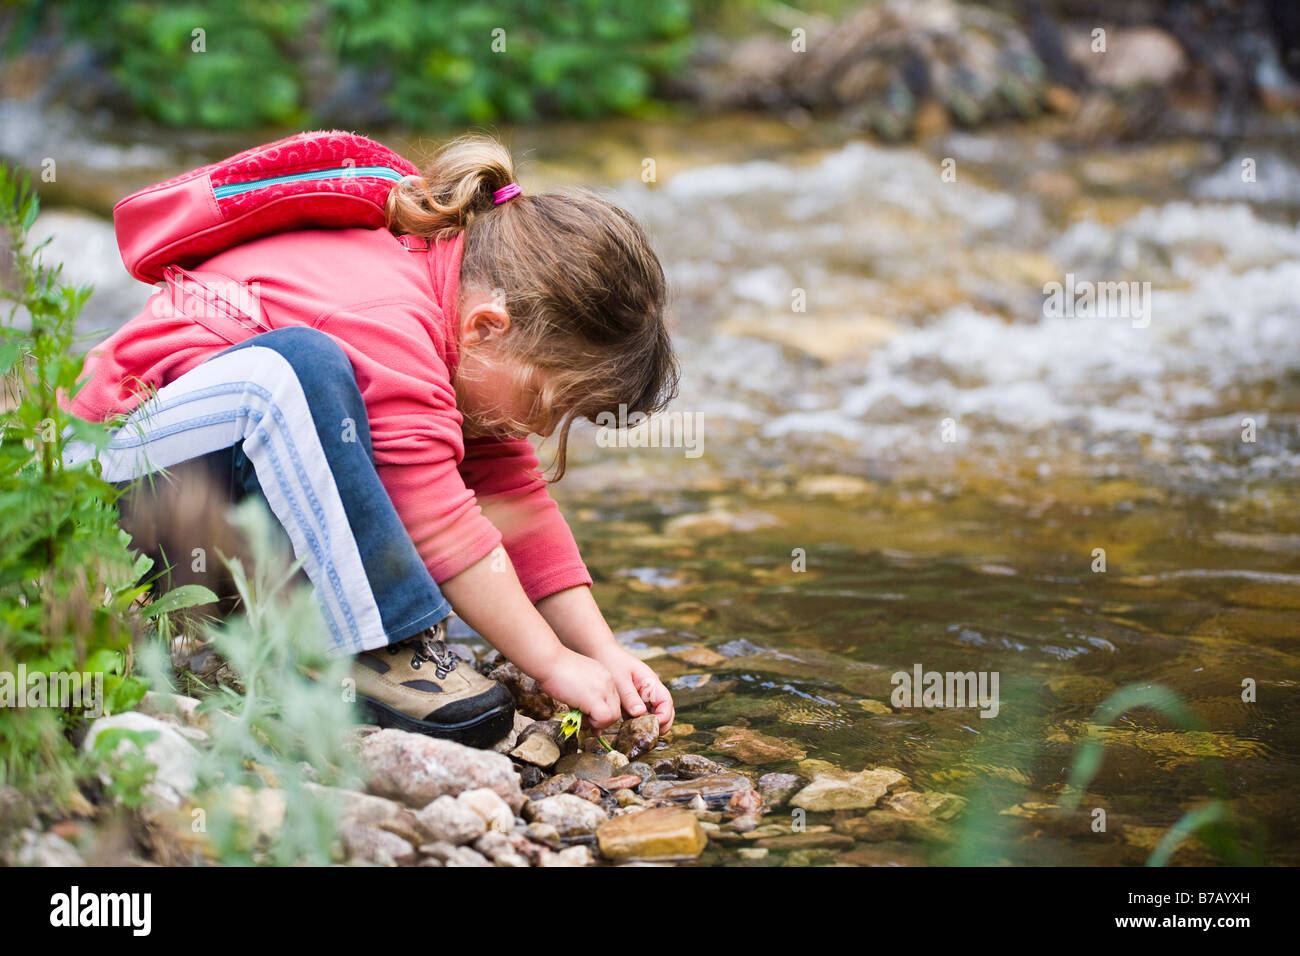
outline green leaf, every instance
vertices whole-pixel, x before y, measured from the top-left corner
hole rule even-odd
[[[160,615],[187,608],[215,603],[219,600],[218,596],[205,586],[190,584],[173,589],[152,603],[143,613],[147,619],[152,619]]]

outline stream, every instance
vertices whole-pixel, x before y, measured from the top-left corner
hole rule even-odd
[[[673,288],[672,316],[684,373],[676,411],[698,426],[696,447],[609,447],[591,426],[573,432],[569,475],[553,489],[578,536],[612,627],[672,687],[682,731],[670,745],[757,773],[896,767],[920,790],[962,795],[966,812],[927,836],[859,844],[856,863],[1141,864],[1180,816],[1213,796],[1213,773],[1268,864],[1300,864],[1300,824],[1293,792],[1300,770],[1300,495],[1300,176],[1293,141],[1239,143],[1227,151],[1193,140],[1093,149],[1063,146],[1050,124],[943,134],[919,146],[881,147],[816,123],[800,130],[753,116],[697,121],[555,125],[509,130],[526,191],[573,181],[604,190],[647,224]],[[83,320],[91,341],[141,309],[149,291],[123,272],[103,202],[279,133],[142,148],[160,134],[98,134],[31,123],[9,113],[0,153],[35,159],[52,136],[71,178],[102,180],[38,221],[71,278],[97,284]],[[997,716],[975,707],[891,707],[894,673],[926,671],[998,674]],[[1131,683],[1169,687],[1204,725],[1186,733],[1150,709],[1126,710],[1107,731],[1089,726],[1094,709],[1116,688]],[[1123,316],[1051,315],[1045,284],[1125,282],[1149,291]],[[1056,814],[1080,743],[1102,738],[1105,757],[1074,815]],[[836,862],[840,849],[809,846],[736,860],[730,843],[712,844],[701,862]],[[779,739],[785,752],[752,764],[713,744],[738,730]],[[1215,861],[1194,838],[1172,857],[1177,864]],[[656,182],[641,181],[643,158],[655,158]]]

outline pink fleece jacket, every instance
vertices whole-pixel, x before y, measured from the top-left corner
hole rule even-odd
[[[88,381],[69,406],[71,413],[99,422],[136,407],[140,382],[160,388],[230,345],[261,330],[305,325],[333,336],[350,357],[367,411],[377,472],[434,580],[440,583],[461,572],[503,544],[531,601],[591,581],[571,532],[546,487],[529,440],[464,439],[452,382],[457,362],[458,295],[463,233],[446,242],[400,241],[385,228],[291,231],[247,242],[220,253],[192,270],[175,270],[169,277],[167,295],[156,294],[147,307],[91,352],[84,368]],[[260,324],[246,305],[251,298],[260,304]],[[228,318],[213,305],[234,302]],[[241,287],[248,300],[229,295]]]

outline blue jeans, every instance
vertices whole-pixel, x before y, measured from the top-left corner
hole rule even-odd
[[[161,469],[180,476],[179,485],[197,473],[212,485],[216,501],[233,503],[254,494],[266,502],[301,559],[328,627],[332,657],[374,649],[419,633],[444,619],[452,609],[428,572],[376,472],[365,407],[348,356],[329,335],[303,326],[260,333],[216,355],[161,389],[130,416],[100,457],[106,479],[121,485]],[[150,504],[141,482],[124,501],[123,518],[147,512]],[[184,562],[191,550],[183,540],[173,548]],[[71,448],[67,459],[71,461],[88,452]]]

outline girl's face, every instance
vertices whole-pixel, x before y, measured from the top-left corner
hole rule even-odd
[[[458,407],[464,417],[462,429],[466,437],[525,437],[532,432],[547,437],[555,428],[555,417],[540,407],[539,398],[547,377],[545,372],[525,365],[511,354],[503,344],[511,326],[508,314],[492,297],[482,293],[467,291],[462,301],[462,315],[459,324],[459,360],[454,382]]]
[[[545,381],[544,374],[535,369],[526,367],[516,359],[503,353],[500,348],[492,349],[482,345],[463,349],[454,382],[458,407],[464,417],[463,430],[466,437],[483,437],[489,435],[513,438],[525,437],[529,434],[550,435],[556,425],[539,406],[539,396]]]

